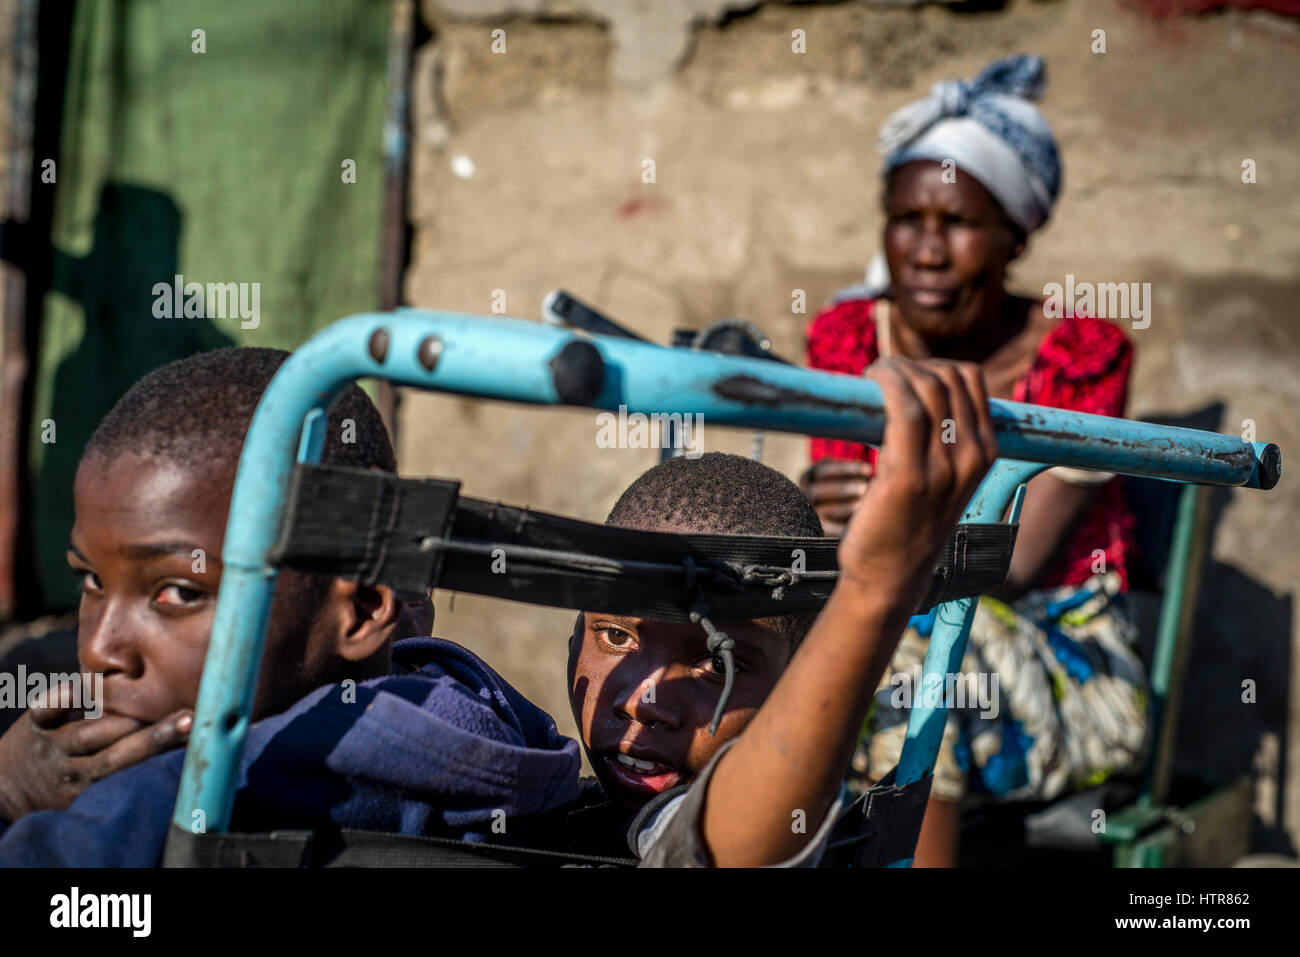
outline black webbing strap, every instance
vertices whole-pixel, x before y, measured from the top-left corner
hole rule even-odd
[[[321,831],[283,830],[261,833],[196,834],[172,824],[163,861],[165,867],[208,868],[480,868],[637,867],[636,859],[575,853],[489,843],[474,843],[448,838],[341,829]],[[831,842],[827,852],[851,867],[881,867],[913,855],[931,788],[931,776],[902,787],[893,785],[895,769],[854,803],[858,808],[856,833]]]
[[[554,607],[595,610],[685,624],[703,603],[713,621],[733,621],[820,611],[837,578],[836,539],[682,534],[622,529],[459,496],[457,481],[402,479],[390,474],[349,468],[298,465],[294,472],[284,527],[271,557],[274,565],[392,587],[403,596],[419,596],[434,587]],[[948,600],[979,595],[1005,580],[1017,527],[1003,524],[958,525],[935,568],[932,585],[919,611]]]
[[[882,780],[872,787],[856,802],[861,807],[857,834],[831,843],[827,852],[839,852],[837,858],[850,854],[854,868],[878,868],[913,857],[934,778],[928,774],[918,781],[902,786],[894,785],[896,766]]]
[[[390,474],[358,469],[297,465],[293,474],[286,506],[286,518],[280,541],[272,553],[272,564],[373,584],[385,584],[395,589],[402,597],[419,598],[437,581],[445,551],[421,546],[423,539],[441,539],[447,534],[457,507],[459,482],[440,480],[404,480]]]
[[[605,867],[636,867],[635,859],[587,855],[489,843],[465,842],[457,839],[341,829],[329,831],[287,830],[264,833],[196,834],[172,824],[163,864],[168,867],[241,868],[430,868],[452,867],[503,868],[554,868],[568,866]]]

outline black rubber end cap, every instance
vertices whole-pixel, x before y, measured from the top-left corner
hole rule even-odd
[[[597,348],[589,342],[574,339],[564,346],[551,362],[554,386],[561,403],[573,405],[591,405],[603,390],[605,374],[604,362]]]
[[[1264,490],[1271,489],[1277,485],[1281,476],[1281,455],[1279,446],[1269,443],[1259,456],[1258,471],[1259,487]]]

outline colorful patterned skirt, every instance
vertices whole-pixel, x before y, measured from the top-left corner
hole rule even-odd
[[[1116,572],[1108,572],[1079,585],[1030,592],[1010,604],[987,597],[980,598],[962,665],[963,673],[926,688],[919,687],[920,668],[928,647],[929,624],[908,627],[879,687],[854,759],[851,785],[858,789],[880,779],[898,763],[912,703],[922,694],[941,695],[951,708],[936,766],[932,794],[956,802],[969,792],[1000,800],[1050,800],[1074,790],[1096,786],[1114,774],[1140,769],[1148,748],[1148,697],[1145,671],[1135,652],[1136,637]]]

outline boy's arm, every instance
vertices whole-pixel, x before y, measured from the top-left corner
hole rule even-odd
[[[981,371],[974,364],[894,359],[877,363],[867,374],[883,387],[887,422],[876,474],[839,547],[840,579],[829,601],[759,712],[719,762],[708,785],[700,829],[715,866],[758,866],[782,862],[799,853],[811,837],[791,825],[801,817],[807,823],[822,821],[835,800],[874,692],[909,618],[923,598],[939,551],[998,452]]]

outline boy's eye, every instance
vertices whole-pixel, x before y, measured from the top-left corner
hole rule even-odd
[[[167,605],[184,605],[191,604],[199,600],[204,596],[204,592],[193,588],[178,584],[170,584],[163,587],[159,592],[155,600],[160,604]]]
[[[94,572],[85,569],[77,568],[70,569],[73,577],[77,582],[83,592],[92,592],[102,590],[102,585]]]
[[[614,649],[622,651],[630,650],[635,647],[633,636],[625,630],[610,626],[604,626],[595,628],[595,633],[602,643]]]
[[[725,659],[720,655],[716,655],[704,660],[701,665],[701,670],[708,674],[715,674],[720,677],[725,676],[726,670],[726,666]],[[738,674],[743,670],[740,665],[740,662],[733,657],[733,670]]]

